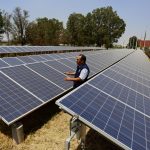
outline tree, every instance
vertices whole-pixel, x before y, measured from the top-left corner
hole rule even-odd
[[[29,16],[28,11],[24,10],[22,12],[21,8],[18,7],[17,6],[13,12],[12,19],[13,17],[13,23],[14,21],[12,28],[12,32],[14,40],[17,40],[22,45],[26,44],[26,30],[28,26],[29,23],[28,18]]]
[[[4,28],[3,30],[4,24],[2,14],[1,10],[0,12],[0,42],[2,39],[2,35],[4,32]]]
[[[81,14],[74,13],[70,15],[67,22],[67,30],[69,35],[69,39],[67,40],[69,40],[71,45],[84,45],[84,29],[85,17]]]
[[[62,39],[61,38],[61,37],[63,33],[63,26],[62,22],[59,21],[59,20],[52,18],[54,19],[49,19],[45,17],[46,18],[39,18],[34,22],[30,23],[27,29],[27,35],[28,43],[32,44],[33,45],[58,45]]]
[[[4,27],[4,31],[7,37],[8,42],[8,46],[10,43],[10,34],[12,29],[11,16],[12,18],[11,14],[7,13],[8,12],[3,11],[3,17]]]
[[[84,29],[84,44],[88,46],[96,44],[95,43],[95,32],[96,32],[94,28],[94,21],[91,13],[88,13],[85,18]]]
[[[117,41],[121,36],[124,33],[126,24],[125,23],[122,19],[118,16],[116,11],[113,11],[112,7],[104,7],[102,8],[93,10],[92,15],[94,24],[93,26],[95,34],[95,41],[98,46],[102,46],[100,45],[105,44],[106,48],[110,47],[114,42],[118,42]]]
[[[136,36],[133,36],[129,38],[129,40],[128,47],[134,49],[136,49],[137,45],[137,40],[138,40]]]

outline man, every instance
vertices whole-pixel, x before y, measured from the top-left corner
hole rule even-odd
[[[85,82],[86,81],[87,81],[90,71],[89,68],[86,63],[86,56],[82,54],[80,54],[80,55],[76,57],[77,67],[76,72],[65,72],[65,74],[70,75],[74,75],[74,77],[67,77],[63,80],[68,81],[72,81],[74,82],[73,87],[74,88],[78,87],[79,86]]]

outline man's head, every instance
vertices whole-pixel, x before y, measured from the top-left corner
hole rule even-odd
[[[85,64],[86,62],[86,56],[82,54],[80,54],[76,57],[76,61],[78,65]]]

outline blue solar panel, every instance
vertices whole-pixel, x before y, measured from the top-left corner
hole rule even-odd
[[[43,63],[34,63],[36,64],[32,64],[26,65],[29,67],[33,70],[35,71],[46,78],[51,81],[57,85],[61,88],[65,89],[66,90],[72,87],[72,82],[65,82],[64,79],[66,76],[63,74],[54,69],[47,65]]]
[[[47,60],[54,60],[54,58],[50,55],[52,54],[44,54],[40,55],[41,57]]]
[[[46,64],[62,72],[63,73],[69,71],[76,71],[66,65],[57,61],[48,61],[44,63],[46,63]]]
[[[51,54],[51,56],[55,59],[60,59],[62,57],[58,55],[60,54]]]
[[[127,104],[145,114],[150,115],[150,110],[147,108],[150,108],[150,98],[143,95],[117,82],[107,77],[102,74],[98,76],[96,76],[98,77],[89,82],[89,84],[93,85],[97,88],[118,99],[124,103]]]
[[[40,61],[45,61],[47,60],[38,55],[30,55],[32,56],[28,56],[30,57],[34,60],[39,62]]]
[[[15,57],[6,57],[1,59],[7,63],[12,66],[19,65],[23,64],[23,62]]]
[[[72,57],[77,55],[80,53],[73,53],[68,55],[64,54],[54,54],[35,56],[23,56],[15,58],[2,58],[6,61],[12,66],[5,68],[1,68],[1,73],[3,73],[1,78],[6,78],[4,83],[2,79],[0,80],[1,90],[0,96],[1,97],[0,102],[3,105],[0,105],[1,111],[0,115],[4,121],[8,124],[10,124],[15,121],[32,111],[53,99],[57,96],[62,93],[68,89],[72,86],[72,82],[65,82],[63,78],[67,75],[62,74],[67,71],[74,70],[76,69],[76,63],[74,58],[63,59],[61,58],[68,57]],[[6,48],[10,52],[15,50],[20,52],[24,52],[37,50],[44,51],[48,49],[46,47],[42,49],[39,47],[14,47],[12,48],[8,47]],[[96,69],[94,66],[95,63],[98,63],[98,56],[96,62],[95,58],[90,65],[91,73],[97,73],[101,68]],[[120,54],[115,60],[115,61],[123,57]],[[60,61],[46,61],[49,60],[54,60],[54,58]],[[42,63],[36,63],[41,61],[45,61]],[[14,65],[18,65],[20,66],[12,67]],[[80,106],[84,106],[83,102]],[[148,111],[148,107],[144,110]],[[91,54],[89,53],[85,53],[86,55]],[[109,66],[112,61],[109,61]],[[4,64],[0,63],[3,67]],[[94,52],[98,54],[100,52]],[[16,90],[20,90],[20,94],[18,91]],[[17,95],[14,95],[15,91]],[[17,101],[19,98],[19,104]],[[89,94],[88,100],[90,98]],[[89,110],[89,112],[94,110]],[[2,86],[6,86],[5,88]],[[11,92],[12,90],[13,94]]]
[[[149,135],[150,127],[150,97],[149,84],[145,85],[144,83],[148,76],[148,71],[149,70],[145,70],[143,74],[141,68],[138,70],[138,66],[146,65],[148,67],[150,63],[145,63],[143,58],[139,63],[139,65],[137,61],[136,67],[134,67],[134,73],[131,72],[132,68],[128,70],[120,67],[120,64],[122,64],[122,61],[98,75],[93,79],[89,81],[69,94],[62,98],[56,102],[60,107],[72,115],[77,116],[83,122],[92,128],[99,132],[119,145],[125,149],[140,150],[146,150],[150,149],[150,133]],[[138,57],[137,52],[131,56],[133,57],[128,57],[122,60],[129,63],[134,64],[134,59]],[[117,65],[118,65],[119,63],[119,70]],[[139,74],[135,74],[136,71]],[[142,77],[142,82],[140,80]],[[146,69],[146,67],[142,68]],[[142,75],[140,79],[141,73]]]
[[[1,46],[0,49],[0,53],[15,53],[30,52],[39,52],[54,51],[62,51],[66,50],[64,51],[77,50],[82,50],[84,49],[89,50],[94,49],[99,50],[102,48],[96,47],[79,47],[63,46]]]
[[[31,58],[27,56],[18,56],[20,57],[16,57],[25,63],[32,63],[37,62]]]
[[[26,91],[18,85],[16,84],[5,76],[0,72],[0,115],[2,118],[8,125],[14,122],[15,120],[28,113],[40,106],[42,103],[41,101]]]
[[[63,90],[54,84],[45,79],[32,71],[26,67],[24,66],[16,66],[18,67],[13,67],[5,69],[2,69],[2,71],[17,82],[21,85],[27,89],[35,95],[44,101],[48,101],[59,94],[63,92]]]
[[[68,112],[73,115],[78,115],[80,120],[87,124],[102,134],[103,134],[109,138],[111,138],[115,143],[117,138],[117,144],[118,144],[125,148],[130,148],[134,150],[140,149],[142,150],[150,148],[148,144],[149,144],[150,140],[149,136],[150,134],[146,132],[146,129],[150,130],[150,118],[135,110],[117,100],[101,91],[87,84],[86,84],[68,96],[58,101],[56,103]]]
[[[130,78],[138,82],[144,84],[142,85],[149,86],[150,88],[150,81],[148,79],[144,78],[141,76],[137,74],[133,73],[133,71],[128,69],[123,68],[125,67],[121,67],[118,65],[114,65],[116,66],[112,66],[111,69],[121,74],[125,75],[125,76]]]
[[[75,70],[76,68],[76,63],[74,62],[72,62],[67,59],[61,59],[57,61],[60,62]]]
[[[0,47],[0,55],[1,53],[5,53],[8,52],[4,49],[2,48],[4,47]]]
[[[146,86],[145,85],[140,83],[141,82],[135,81],[135,80],[128,77],[122,74],[116,72],[110,69],[109,69],[103,73],[105,75],[118,82],[121,83],[126,86],[146,96],[150,97],[150,87]]]
[[[1,59],[0,60],[0,68],[6,67],[10,66],[8,64]]]

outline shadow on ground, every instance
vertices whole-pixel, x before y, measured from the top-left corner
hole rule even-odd
[[[86,144],[86,150],[123,150],[123,149],[114,144],[110,141],[101,135],[97,133],[99,132],[93,131],[95,130],[90,129],[87,133],[86,137],[86,141],[85,146]],[[80,146],[77,146],[79,147],[75,150],[81,150]]]

